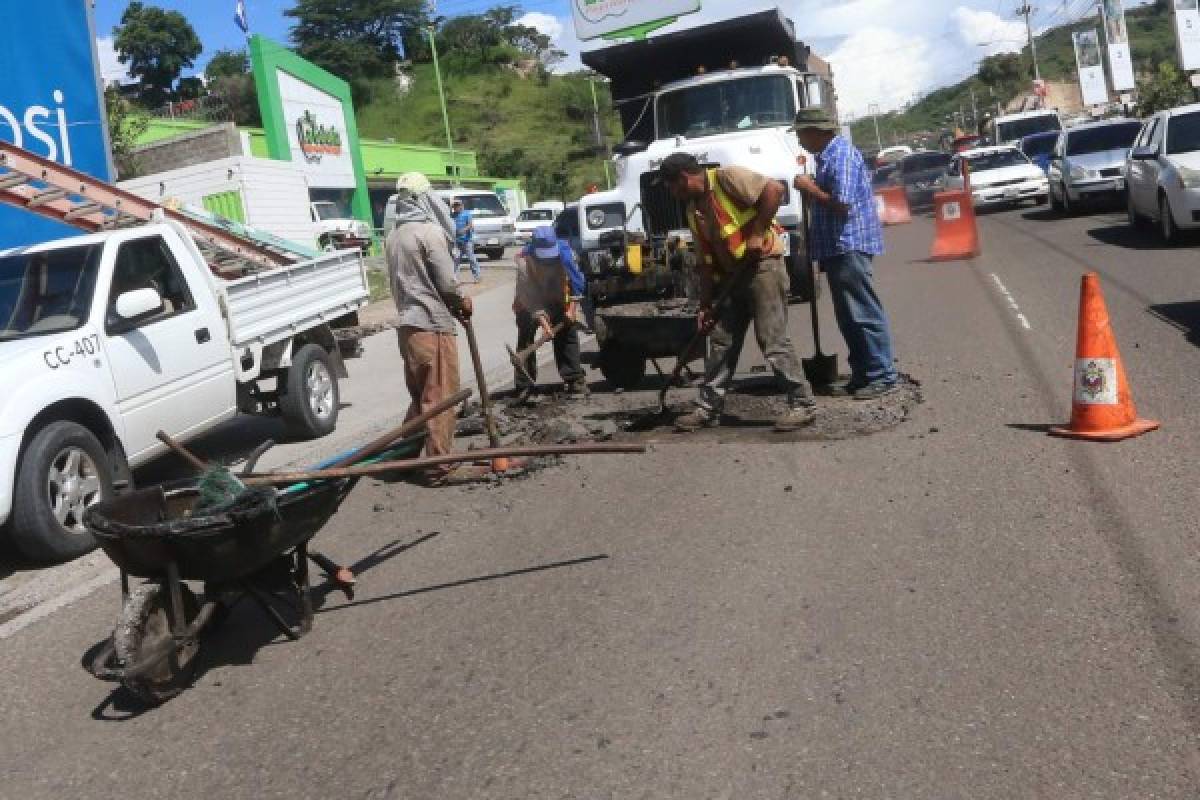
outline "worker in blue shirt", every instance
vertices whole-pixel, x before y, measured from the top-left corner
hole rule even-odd
[[[540,225],[533,233],[531,243],[516,254],[517,280],[513,306],[518,330],[518,351],[532,344],[539,333],[553,338],[554,355],[559,374],[569,394],[585,395],[589,392],[580,359],[580,347],[577,323],[580,302],[586,290],[586,283],[568,243],[558,238],[554,228]],[[534,389],[537,375],[536,353],[527,359],[524,372],[516,369],[515,380],[519,398],[526,401]]]
[[[452,203],[452,212],[455,228],[455,235],[457,252],[456,257],[455,276],[465,261],[469,266],[474,282],[479,283],[481,279],[481,268],[474,250],[474,229],[471,212],[465,209],[462,200],[455,199]]]

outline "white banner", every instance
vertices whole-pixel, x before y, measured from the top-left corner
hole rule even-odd
[[[1134,73],[1131,57],[1131,53],[1122,0],[1103,0],[1101,7],[1107,45],[1112,86],[1115,91],[1122,91],[1136,88]]]
[[[1096,28],[1092,30],[1074,33],[1073,38],[1083,102],[1088,107],[1108,103],[1108,92],[1099,41],[1099,34]]]
[[[585,41],[623,30],[698,11],[701,7],[701,0],[572,0],[576,32],[579,39]]]
[[[293,163],[300,165],[308,177],[310,186],[320,188],[355,188],[357,184],[346,130],[345,111],[340,100],[279,69],[278,78]]]
[[[1176,34],[1181,66],[1185,71],[1200,70],[1200,7],[1197,0],[1173,0],[1175,11],[1174,15]]]

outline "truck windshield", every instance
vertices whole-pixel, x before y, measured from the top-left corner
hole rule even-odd
[[[96,281],[102,246],[98,244],[30,253],[20,253],[0,257],[0,342],[67,331],[82,326],[88,317]]]
[[[1027,117],[996,123],[997,143],[1016,141],[1033,134],[1047,132],[1061,131],[1062,127],[1059,118],[1056,114],[1045,114],[1036,116]]]
[[[331,220],[344,218],[348,215],[343,214],[337,205],[332,202],[322,201],[312,203],[312,206],[319,220]]]
[[[478,195],[458,195],[454,199],[462,202],[465,210],[472,211],[474,216],[506,216],[508,213],[497,195],[491,194],[480,194]]]
[[[742,130],[787,125],[793,121],[795,114],[794,88],[791,80],[781,74],[729,80],[681,89],[663,94],[658,101],[658,138],[677,136],[698,137]]]

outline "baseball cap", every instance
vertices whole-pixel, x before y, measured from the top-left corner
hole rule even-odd
[[[539,226],[532,232],[531,245],[535,257],[541,259],[551,259],[558,258],[560,254],[558,238],[553,227],[549,226]]]
[[[702,168],[696,157],[690,153],[678,152],[667,156],[662,162],[657,174],[651,182],[656,185],[672,182],[685,172],[692,173],[699,172]]]

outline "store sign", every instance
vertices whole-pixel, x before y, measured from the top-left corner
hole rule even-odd
[[[1174,17],[1176,34],[1181,66],[1185,71],[1200,70],[1200,2],[1196,0],[1174,0]]]
[[[91,15],[92,3],[87,0],[40,0],[36,3],[0,3],[0,31],[36,31],[36,35],[9,35],[0,51],[0,137],[43,157],[105,179],[112,177],[105,113],[100,86]],[[73,229],[13,208],[0,207],[0,248],[29,244],[79,232]]]
[[[356,186],[356,177],[353,163],[345,144],[347,140],[345,115],[346,111],[340,99],[317,88],[284,70],[277,70],[278,84],[283,107],[284,118],[290,122],[289,139],[293,162],[302,165],[312,187],[319,188],[351,189]]]
[[[572,0],[577,37],[585,41],[698,11],[701,7],[701,0]]]
[[[1074,33],[1073,38],[1083,102],[1087,107],[1108,103],[1109,96],[1099,41],[1099,32],[1095,29]]]
[[[1116,92],[1133,89],[1136,85],[1131,57],[1131,51],[1122,0],[1103,0],[1101,7],[1109,58],[1109,64],[1112,81],[1112,87]]]

